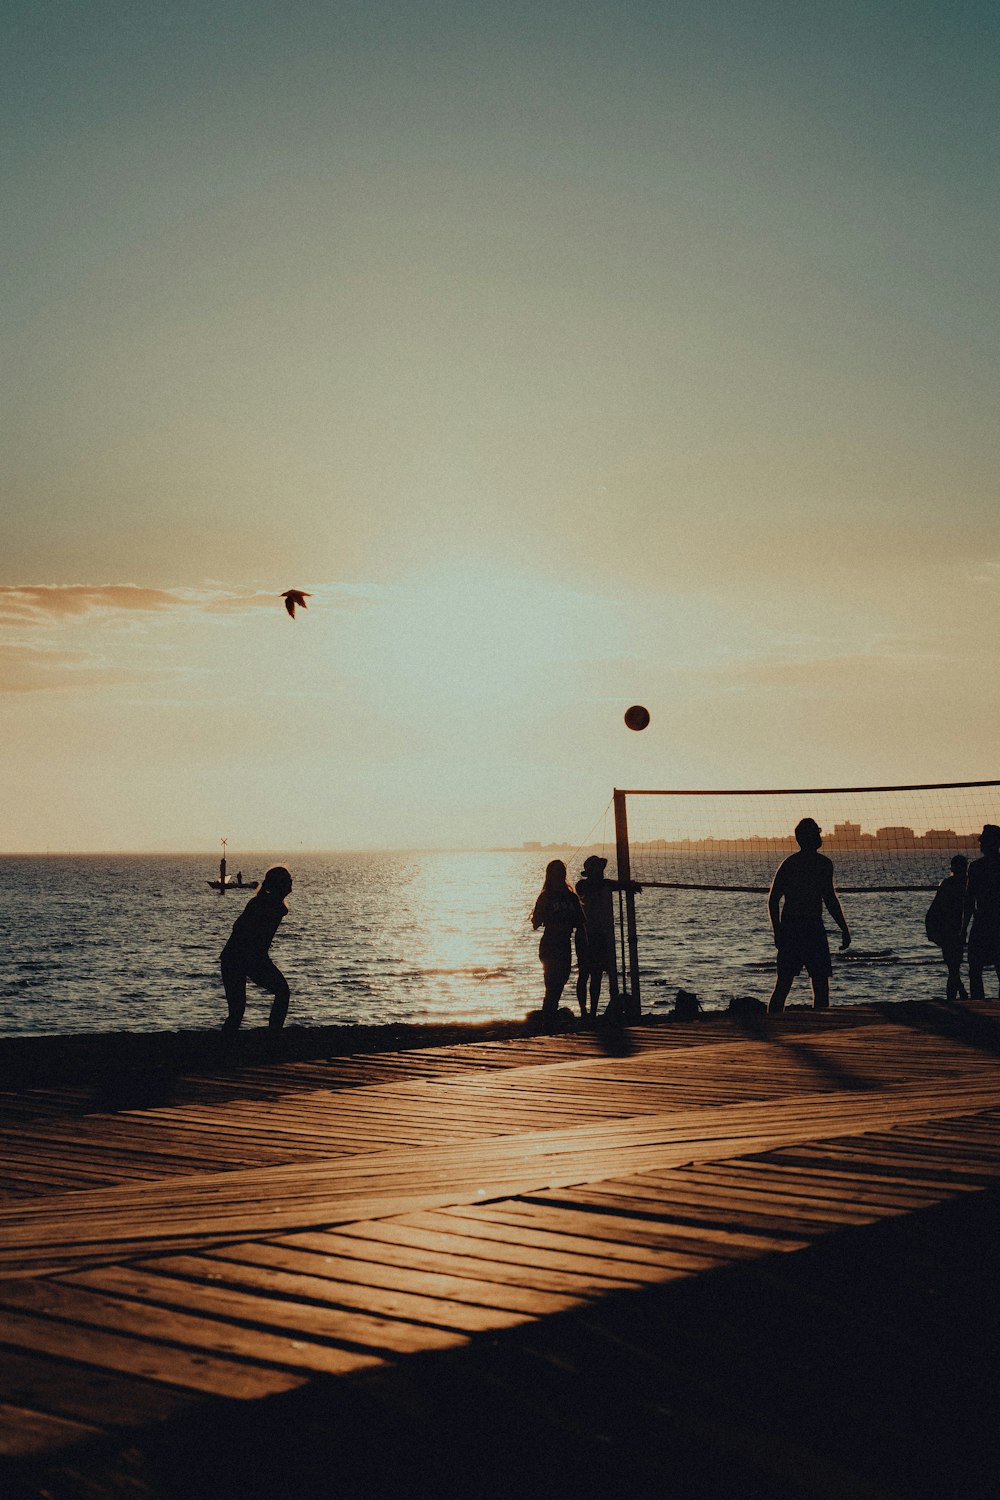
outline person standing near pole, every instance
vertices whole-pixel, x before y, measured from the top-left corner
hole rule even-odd
[[[850,945],[851,935],[834,887],[832,860],[818,852],[822,844],[821,829],[813,818],[803,818],[793,831],[800,850],[784,860],[775,874],[768,900],[768,909],[777,955],[777,978],[768,1006],[769,1014],[781,1013],[793,981],[804,967],[810,975],[814,1009],[829,1008],[829,982],[832,966],[828,940],[823,921],[823,907],[827,910],[840,929],[842,951]]]
[[[970,864],[968,875],[966,913],[972,922],[968,942],[969,983],[970,997],[973,1001],[985,1001],[984,969],[992,966],[1000,981],[1000,826],[986,823],[979,838],[981,857]]]
[[[579,969],[576,989],[581,1016],[587,1017],[588,987],[591,1019],[597,1017],[603,976],[607,974],[609,997],[607,1013],[617,1014],[620,1002],[619,984],[616,957],[613,893],[627,889],[625,883],[606,879],[604,872],[608,862],[605,857],[593,854],[585,859],[580,877],[576,883],[576,893],[580,900],[586,921],[587,945],[579,955]],[[637,883],[629,882],[627,888],[636,893],[642,889]]]

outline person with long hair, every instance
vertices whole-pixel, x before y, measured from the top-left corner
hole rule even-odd
[[[223,1031],[236,1031],[241,1024],[246,1006],[246,985],[248,978],[273,996],[269,1020],[269,1030],[280,1030],[287,1014],[290,992],[287,980],[269,957],[270,946],[287,909],[285,899],[292,889],[292,876],[285,866],[274,866],[265,874],[259,891],[248,903],[234,924],[231,935],[220,955],[222,975],[229,1012]]]
[[[578,949],[585,948],[587,927],[581,903],[567,877],[567,866],[561,859],[555,859],[547,864],[543,886],[536,900],[531,917],[533,930],[543,929],[538,949],[544,978],[544,997],[542,1009],[543,1030],[554,1030],[563,991],[570,977],[572,966],[573,938],[576,932]]]

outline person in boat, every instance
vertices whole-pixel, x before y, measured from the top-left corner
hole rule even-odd
[[[290,993],[288,982],[269,956],[269,949],[279,926],[287,911],[286,899],[292,888],[292,876],[285,866],[277,866],[267,870],[257,894],[251,899],[235,922],[230,936],[220,956],[222,978],[229,1011],[222,1030],[235,1031],[241,1025],[246,1005],[246,986],[248,978],[273,996],[268,1029],[278,1030],[283,1026],[289,1005]]]
[[[832,860],[818,852],[822,844],[821,829],[813,818],[803,818],[793,831],[800,850],[784,860],[774,876],[768,899],[768,909],[777,955],[777,978],[768,1006],[769,1013],[781,1013],[795,977],[805,968],[810,975],[815,1010],[829,1008],[829,983],[832,967],[828,940],[823,921],[823,907],[827,910],[841,931],[841,949],[850,946],[851,935],[834,886]]]
[[[984,969],[992,966],[1000,982],[1000,826],[986,823],[979,838],[981,856],[969,866],[965,916],[972,920],[968,943],[969,989],[972,1001],[985,1000]]]
[[[543,929],[539,947],[539,957],[543,968],[544,990],[542,1017],[543,1029],[552,1031],[557,1019],[560,999],[571,974],[573,937],[577,935],[578,948],[586,946],[587,936],[586,922],[580,901],[567,877],[567,867],[562,860],[556,859],[547,864],[543,886],[536,900],[531,917],[533,930]]]

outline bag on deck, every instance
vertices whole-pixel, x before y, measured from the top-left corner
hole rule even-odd
[[[678,1018],[686,1020],[696,1018],[702,1008],[697,995],[682,988],[676,992],[673,1009],[673,1015]]]
[[[728,1013],[738,1019],[747,1019],[767,1014],[767,1006],[763,1001],[755,997],[744,995],[731,997],[728,1006]]]

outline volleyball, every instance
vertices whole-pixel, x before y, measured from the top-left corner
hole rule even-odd
[[[629,707],[624,714],[624,722],[629,729],[635,731],[645,730],[650,721],[650,713],[644,706],[636,704]]]

